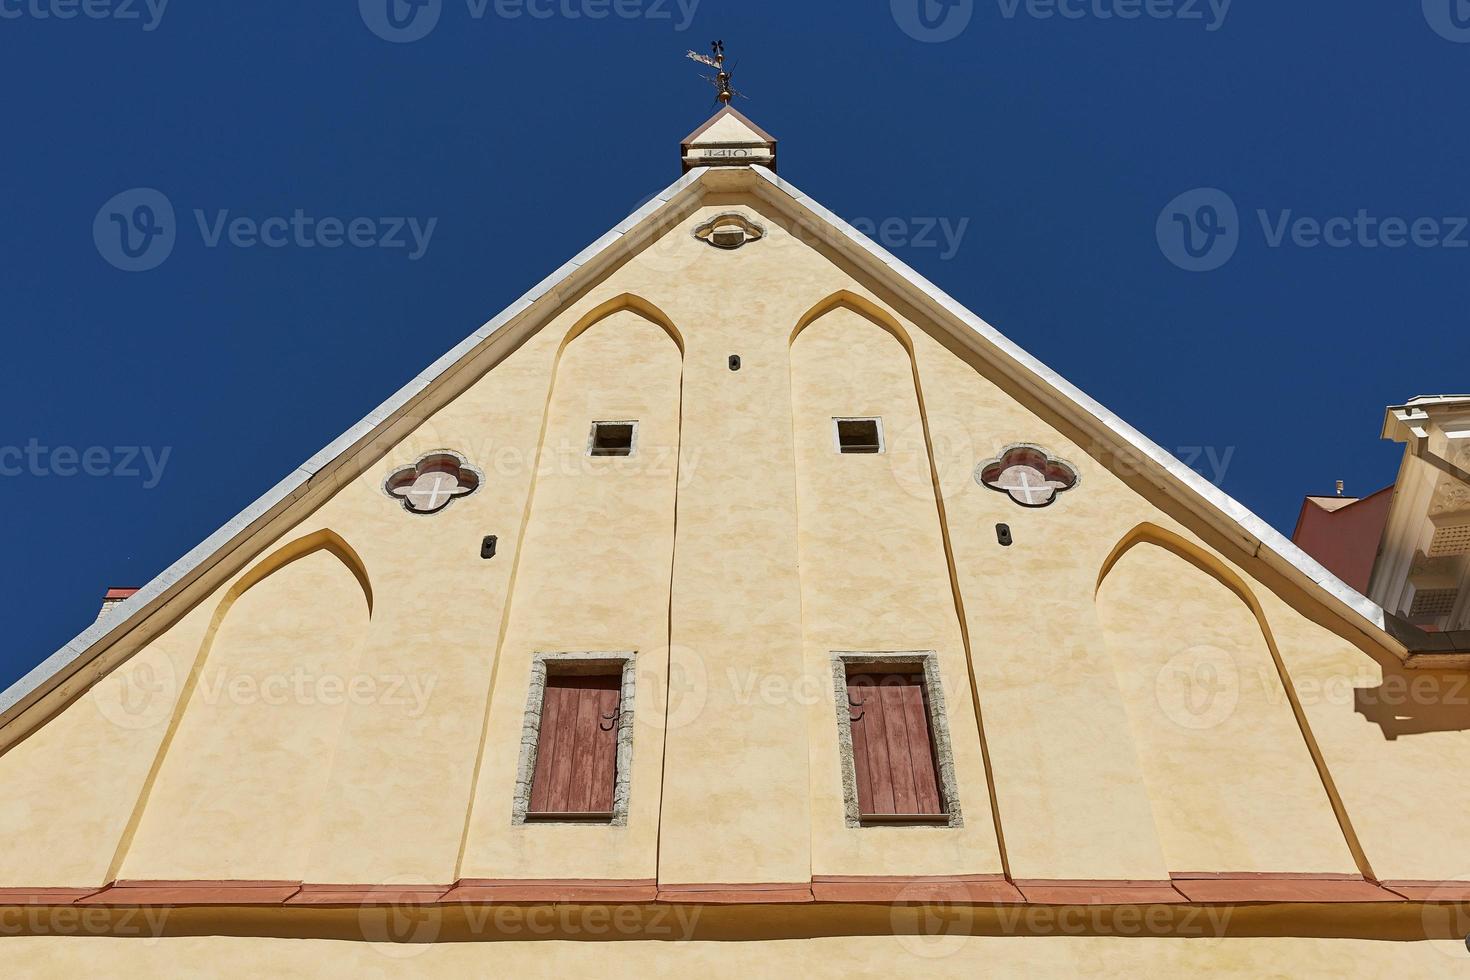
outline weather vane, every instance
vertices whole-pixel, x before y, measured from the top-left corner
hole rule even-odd
[[[713,57],[699,54],[694,51],[688,51],[686,56],[690,59],[715,69],[717,74],[704,76],[716,89],[718,102],[728,106],[735,96],[748,97],[731,87],[731,73],[724,68],[725,56],[725,47],[722,40],[716,40],[711,44]]]

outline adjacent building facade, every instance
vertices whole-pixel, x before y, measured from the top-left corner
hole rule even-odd
[[[1389,626],[1415,653],[1432,653],[1442,658],[1455,653],[1470,653],[1470,396],[1422,396],[1386,409],[1382,435],[1405,446],[1395,483],[1362,499],[1340,495],[1306,497],[1292,540],[1331,571],[1385,610]]]
[[[12,925],[5,958],[24,972],[386,972],[942,974],[1204,971],[1441,974],[1463,958],[1470,871],[1469,703],[1457,650],[1415,648],[1366,597],[775,173],[775,140],[728,108],[682,143],[683,177],[536,287],[149,585],[129,597],[0,698],[0,918]]]

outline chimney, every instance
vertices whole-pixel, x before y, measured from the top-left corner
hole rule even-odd
[[[100,621],[106,617],[119,605],[139,590],[135,587],[112,587],[107,589],[104,595],[103,602],[96,621]]]

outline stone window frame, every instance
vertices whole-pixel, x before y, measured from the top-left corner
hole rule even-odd
[[[638,449],[639,419],[595,419],[590,423],[585,455],[590,458],[627,458],[636,455]],[[596,439],[599,427],[608,425],[627,425],[631,427],[629,446],[627,454],[599,454],[594,451],[596,447]]]
[[[871,829],[877,826],[900,829],[958,829],[964,826],[950,731],[937,651],[832,651],[831,656],[834,694],[838,728],[845,825],[853,829]],[[940,788],[949,819],[947,823],[920,823],[864,824],[861,819],[848,697],[847,680],[850,666],[869,666],[895,672],[906,668],[919,670],[923,673]]]
[[[512,812],[512,825],[549,825],[626,826],[628,821],[634,729],[636,651],[537,651],[532,658],[530,684],[523,721],[520,750]],[[610,668],[618,668],[621,680],[615,773],[613,816],[609,822],[563,820],[527,819],[535,770],[545,691],[549,676],[611,674]]]
[[[864,416],[854,416],[832,417],[832,432],[833,448],[838,455],[885,455],[887,449],[884,423],[882,415],[866,415]],[[877,453],[848,453],[844,452],[840,434],[840,426],[841,422],[872,422],[876,425]]]

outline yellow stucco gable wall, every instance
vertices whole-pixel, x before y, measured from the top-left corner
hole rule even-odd
[[[323,882],[452,881],[459,877],[654,878],[663,883],[807,882],[813,875],[1009,874],[1016,879],[1163,879],[1179,871],[1355,872],[1406,878],[1453,878],[1470,834],[1452,815],[1470,802],[1455,773],[1470,756],[1470,727],[1440,714],[1392,739],[1350,704],[1295,698],[1302,679],[1380,668],[1317,603],[1194,522],[1109,447],[1089,443],[1057,409],[1021,393],[1007,371],[966,352],[897,291],[834,259],[821,237],[753,194],[727,194],[673,217],[659,240],[565,302],[539,330],[412,431],[341,482],[328,499],[174,620],[126,665],[0,757],[0,834],[38,844],[0,856],[0,886],[100,886],[112,877],[271,877]],[[935,650],[941,662],[965,820],[962,828],[852,828],[845,825],[830,657],[834,650]],[[516,827],[510,818],[531,656],[538,651],[637,650],[639,710],[628,827]],[[178,705],[201,653],[250,673],[298,666],[371,679],[371,693],[332,705]],[[1157,710],[1156,681],[1185,637],[1221,647],[1251,679],[1233,713],[1211,728],[1176,726]],[[1047,508],[1025,509],[974,481],[975,464],[1023,441],[1076,465],[1082,481]],[[385,476],[432,450],[456,450],[486,475],[479,490],[431,517],[409,514],[382,490]],[[1213,577],[1152,545],[1131,548],[1098,584],[1116,548],[1142,525],[1156,526],[1232,572],[1261,609],[1287,674],[1281,679],[1256,615]],[[242,592],[206,652],[215,611],[262,559],[329,530],[357,559],[372,600],[335,556],[314,551]],[[830,444],[833,415],[882,415],[889,452],[879,457],[837,457]],[[631,460],[588,460],[581,452],[591,420],[637,417],[640,453]],[[697,225],[732,209],[763,225],[767,237],[732,252],[695,239]],[[231,779],[284,753],[305,760],[284,779]],[[214,850],[180,836],[223,834],[252,811],[272,815]],[[229,804],[212,817],[192,804],[196,792]],[[278,731],[267,752],[252,752],[252,737]],[[486,534],[500,541],[495,559],[478,557]],[[999,546],[995,524],[1008,523],[1016,543]],[[303,636],[335,636],[303,654]]]

